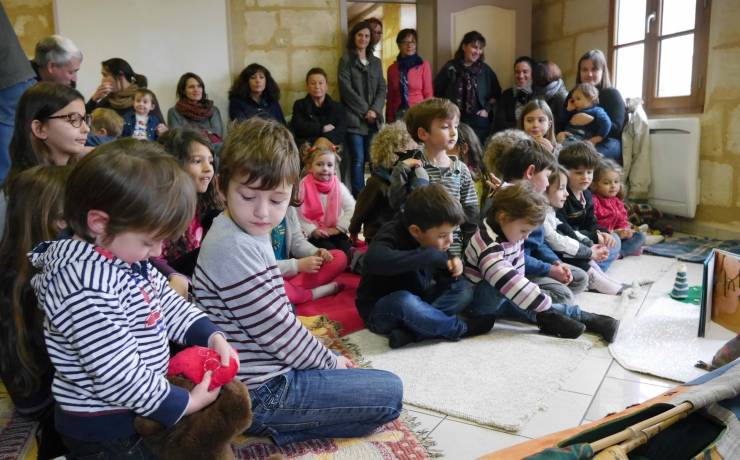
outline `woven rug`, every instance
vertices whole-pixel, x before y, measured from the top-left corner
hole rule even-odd
[[[643,250],[647,253],[659,256],[675,258],[686,261],[702,263],[710,253],[713,248],[717,248],[736,253],[740,253],[740,240],[725,240],[725,241],[707,238],[692,237],[690,236],[673,239],[650,246],[646,246]]]
[[[559,339],[541,335],[527,327],[511,330],[518,327],[497,323],[492,332],[488,334],[455,342],[441,341],[428,341],[393,350],[388,347],[386,338],[364,330],[347,336],[359,349],[364,359],[374,368],[388,370],[398,375],[404,383],[404,401],[413,405],[510,431],[520,430],[540,408],[547,408],[547,402],[584,358],[591,344],[588,340],[575,340]]]
[[[424,438],[426,433],[418,429],[419,425],[413,417],[404,412],[401,418],[382,427],[368,437],[349,439],[333,439],[317,440],[295,443],[280,448],[274,445],[269,439],[240,436],[233,445],[237,459],[264,459],[275,453],[281,453],[290,459],[355,460],[422,460],[440,456],[433,448],[433,440]],[[36,423],[15,415],[13,407],[2,383],[0,383],[0,460],[36,459],[36,443],[33,435]],[[327,346],[351,358],[356,359],[357,353],[348,342],[340,336],[339,326],[321,315],[312,317],[299,317],[304,325]]]

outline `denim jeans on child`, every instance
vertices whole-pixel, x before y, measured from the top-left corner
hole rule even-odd
[[[597,263],[598,266],[605,272],[615,260],[619,257],[622,243],[619,237],[616,233],[612,232],[611,235],[616,241],[616,246],[612,248],[609,248],[609,256],[603,261]]]
[[[278,446],[310,439],[340,437],[358,437],[366,435],[378,427],[397,418],[402,410],[403,385],[400,379],[390,372],[371,369],[310,369],[306,370],[292,370],[271,379],[259,387],[249,391],[252,403],[253,421],[247,432],[260,436],[270,436]]]
[[[507,318],[525,322],[536,323],[536,312],[533,310],[526,310],[517,306],[504,296],[495,288],[489,283],[485,281],[481,281],[475,286],[473,300],[470,305],[468,312],[472,317],[486,315],[494,315],[498,318]],[[552,304],[552,308],[577,321],[581,321],[581,310],[578,305],[564,304]]]
[[[644,234],[636,231],[632,237],[628,239],[621,240],[621,250],[620,252],[623,257],[638,255],[640,248],[644,245],[646,238]]]
[[[380,334],[387,334],[391,331],[402,326],[414,332],[418,339],[437,337],[443,337],[449,339],[459,339],[467,330],[467,325],[456,315],[468,306],[473,296],[472,288],[467,280],[460,278],[452,283],[450,288],[430,302],[408,291],[397,291],[380,298],[376,303],[370,315],[367,325],[371,331]]]

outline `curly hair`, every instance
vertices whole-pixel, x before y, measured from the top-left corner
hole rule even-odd
[[[371,164],[383,167],[387,169],[391,169],[398,159],[398,153],[405,151],[407,146],[411,143],[412,139],[407,129],[404,121],[398,121],[385,125],[373,138],[370,148]]]
[[[265,90],[263,92],[263,96],[270,102],[279,102],[280,96],[280,89],[278,85],[267,68],[257,63],[252,63],[245,67],[234,82],[229,91],[228,96],[232,97],[249,98],[251,93],[249,83],[250,78],[255,74],[259,72],[265,76],[266,82]]]

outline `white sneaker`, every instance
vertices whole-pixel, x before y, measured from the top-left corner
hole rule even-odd
[[[666,238],[662,235],[645,234],[645,238],[646,237],[645,241],[644,246],[648,246],[656,244],[661,242]]]

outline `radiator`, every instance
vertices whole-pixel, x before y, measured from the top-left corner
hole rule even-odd
[[[700,124],[698,118],[676,118],[672,119],[649,119],[652,179],[649,194],[649,201],[651,205],[663,212],[668,214],[693,218],[698,204],[699,184],[699,158]]]

